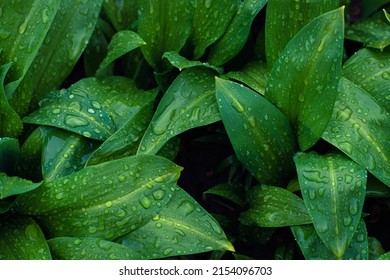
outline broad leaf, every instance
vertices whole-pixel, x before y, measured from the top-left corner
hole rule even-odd
[[[389,23],[390,21],[390,13],[388,13],[384,8],[383,11],[386,18],[388,21]]]
[[[388,4],[388,0],[361,0],[362,12],[363,17],[366,17],[373,13],[373,12],[377,10],[382,6],[386,4]]]
[[[141,141],[138,151],[139,154],[155,154],[172,137],[192,128],[209,124],[220,120],[214,93],[214,71],[204,68],[195,67],[183,71],[174,81],[165,93],[156,110],[152,120]]]
[[[19,158],[20,153],[20,149],[18,140],[14,138],[13,138],[3,137],[5,138],[0,138],[0,172],[11,172],[15,166],[16,163]]]
[[[138,34],[128,30],[120,31],[113,36],[108,46],[108,53],[104,60],[101,63],[96,73],[97,76],[100,76],[108,65],[118,58],[131,51],[145,44],[145,43]]]
[[[389,112],[385,110],[366,92],[347,79],[342,78],[339,89],[340,93],[334,107],[333,114],[328,126],[322,137],[327,141],[338,148],[359,164],[363,166],[386,185],[390,186],[390,131],[389,127],[390,123],[390,117]]]
[[[137,19],[137,12],[138,8],[137,4],[137,0],[128,0],[124,1],[112,0],[105,0],[103,4],[103,9],[110,21],[117,31],[122,30],[129,29],[133,30],[134,26],[134,23]]]
[[[229,24],[224,34],[216,43],[211,46],[209,55],[208,56],[208,62],[214,65],[220,66],[224,64],[239,53],[239,52],[244,46],[248,38],[253,20],[254,20],[257,15],[267,2],[266,0],[243,0],[239,5],[235,15]],[[210,31],[216,29],[214,26]]]
[[[339,0],[312,0],[306,1],[284,0],[271,0],[273,1],[268,1],[265,25],[266,33],[265,41],[266,47],[266,56],[267,64],[272,66],[276,61],[281,53],[285,48],[287,44],[295,35],[303,27],[315,18],[320,15],[331,10],[336,9],[339,5]]]
[[[206,194],[210,194],[217,195],[235,203],[236,204],[242,207],[244,207],[246,203],[244,195],[244,188],[241,186],[237,184],[227,183],[223,183],[215,186],[203,193]]]
[[[195,9],[190,40],[193,51],[193,59],[199,59],[204,54],[207,47],[217,41],[225,32],[235,14],[240,3],[238,0],[221,0],[219,1],[206,0],[198,2]]]
[[[390,251],[388,252],[384,254],[383,254],[376,259],[379,260],[390,260]]]
[[[28,192],[37,188],[42,184],[42,182],[38,183],[34,183],[31,181],[17,177],[12,177],[8,176],[4,173],[0,172],[0,199],[6,198],[11,196]]]
[[[79,237],[97,237],[112,240],[142,226],[159,213],[169,201],[173,193],[176,182],[182,168],[163,158],[155,156],[134,156],[86,167],[77,172],[53,181],[46,182],[38,189],[27,194],[19,196],[15,202],[15,210],[22,213],[38,216],[41,223],[52,237],[68,236]]]
[[[382,246],[382,245],[379,240],[373,237],[368,237],[369,258],[371,260],[375,260],[383,254],[385,253],[385,251]]]
[[[374,97],[375,100],[384,108],[390,113],[390,93],[388,89],[390,88],[390,53],[386,52],[381,52],[376,50],[363,48],[354,54],[343,66],[343,75],[351,81],[362,88]]]
[[[222,229],[212,216],[205,211],[193,198],[180,188],[176,187],[173,196],[167,205],[148,223],[134,231],[118,239],[117,241],[135,251],[147,259],[156,258],[164,258],[177,255],[192,254],[214,250],[224,250],[235,251],[232,245],[227,239]]]
[[[136,251],[124,246],[113,242],[98,238],[82,237],[59,237],[48,240],[48,242],[53,259],[66,260],[137,260],[142,260],[144,257],[136,252]]]
[[[162,0],[150,1],[138,0],[138,33],[146,43],[141,49],[147,62],[156,70],[163,71],[162,56],[165,52],[172,51],[180,51],[186,42],[191,30],[191,26],[194,10],[194,1],[192,0],[187,1],[177,0]]]
[[[265,93],[266,97],[285,114],[294,130],[301,150],[305,150],[311,147],[319,140],[329,121],[337,94],[337,87],[341,70],[341,64],[343,49],[344,8],[340,8],[318,17],[303,28],[295,36],[287,45],[274,64],[268,79],[268,83]]]
[[[219,67],[216,67],[206,62],[196,61],[190,61],[185,58],[175,51],[170,51],[172,52],[168,52],[164,53],[163,58],[165,58],[169,61],[171,65],[177,68],[181,71],[184,69],[192,67],[202,66],[207,67],[214,70],[218,73],[221,74],[223,71],[223,69]]]
[[[51,256],[49,248],[43,233],[38,224],[30,217],[13,215],[11,216],[2,216],[0,220],[0,260],[50,260]]]
[[[250,206],[249,210],[241,215],[240,220],[243,223],[249,225],[255,225],[261,227],[279,227],[297,225],[308,224],[312,223],[306,208],[302,199],[296,195],[282,188],[264,185],[253,188],[248,195],[248,201]]]
[[[239,84],[229,81],[216,78],[216,95],[223,123],[238,158],[245,168],[260,182],[264,184],[282,184],[282,181],[288,178],[292,171],[293,167],[293,162],[292,157],[295,151],[296,144],[290,127],[288,121],[285,117],[277,108],[264,98],[255,92]]]
[[[295,157],[299,182],[303,198],[318,235],[327,247],[337,258],[341,259],[352,240],[361,217],[364,202],[367,176],[366,170],[358,164],[340,154],[330,154],[323,156],[312,152],[307,154],[302,153],[298,153]]]

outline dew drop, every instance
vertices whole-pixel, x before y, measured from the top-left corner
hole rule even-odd
[[[244,112],[244,107],[235,99],[234,98],[231,104],[234,109],[238,112],[240,113]]]
[[[71,127],[76,128],[74,127],[85,126],[89,124],[89,122],[88,121],[82,118],[76,116],[68,115],[65,119],[65,124]]]
[[[32,224],[28,224],[30,225],[27,225],[24,231],[25,236],[28,240],[33,241],[38,241],[40,238],[40,232],[36,225]]]
[[[163,252],[164,255],[166,256],[170,254],[173,250],[172,248],[166,248]]]
[[[126,176],[124,175],[119,175],[118,177],[118,181],[121,182],[125,181],[126,180]]]
[[[27,25],[27,20],[19,26],[18,32],[21,34],[22,34],[26,31]]]
[[[102,108],[100,103],[96,101],[92,101],[91,104],[94,108],[100,110]]]
[[[56,108],[52,110],[52,114],[57,115],[61,113],[61,109],[57,108]]]
[[[326,221],[322,221],[318,223],[316,227],[317,231],[320,233],[324,233],[328,231],[329,230],[329,226],[327,222]]]
[[[349,207],[349,213],[352,215],[356,215],[358,213],[359,209],[359,203],[357,199],[353,198],[354,199],[351,199]]]
[[[107,201],[105,204],[106,207],[109,208],[114,204],[110,201]]]
[[[153,192],[153,197],[155,200],[159,200],[163,199],[163,198],[165,195],[165,191],[161,190],[157,190]]]
[[[150,208],[152,204],[151,200],[149,198],[145,197],[141,199],[140,202],[141,206],[146,209]]]
[[[352,218],[350,217],[344,217],[343,221],[343,225],[347,227],[348,226],[352,223]]]
[[[383,72],[381,76],[382,76],[382,78],[386,80],[390,80],[390,73],[385,71],[386,72]]]
[[[87,131],[85,131],[81,134],[86,137],[91,137],[91,133]]]

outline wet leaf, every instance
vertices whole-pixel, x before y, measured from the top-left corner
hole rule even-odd
[[[307,24],[318,16],[326,12],[330,11],[339,7],[339,0],[310,0],[306,1],[284,0],[274,0],[268,2],[265,25],[266,33],[266,56],[267,64],[272,66],[276,61],[281,53],[285,48],[288,42]]]
[[[260,182],[266,184],[282,184],[284,179],[288,179],[293,169],[293,162],[292,157],[295,151],[296,144],[290,127],[288,121],[285,117],[277,108],[264,98],[255,92],[239,84],[229,81],[216,78],[216,95],[223,123],[238,158],[247,170]]]
[[[124,1],[110,0],[105,0],[103,4],[103,9],[110,20],[112,24],[117,31],[122,30],[128,29],[133,30],[134,26],[134,23],[137,19],[137,11],[138,9],[137,0],[128,0]]]
[[[200,66],[207,67],[214,70],[218,73],[221,74],[223,71],[223,69],[219,67],[216,67],[206,62],[196,61],[190,61],[185,58],[175,51],[170,51],[172,52],[168,52],[164,53],[163,58],[167,59],[170,63],[173,66],[179,69],[179,71],[183,71],[182,70],[187,68]]]
[[[383,254],[376,259],[378,260],[390,260],[390,251],[388,252]]]
[[[6,176],[8,175],[0,171],[0,199],[6,198],[11,196],[28,192],[37,188],[42,184],[42,182],[38,183],[34,183],[31,181],[17,177]]]
[[[211,188],[205,192],[203,193],[206,194],[212,194],[220,196],[230,201],[231,201],[240,206],[243,207],[245,206],[246,202],[244,195],[244,190],[242,186],[236,184],[228,183],[221,183]]]
[[[40,188],[27,194],[19,196],[15,202],[15,211],[31,215],[38,216],[41,223],[51,237],[67,236],[72,237],[97,237],[112,240],[142,226],[148,222],[161,211],[171,198],[177,180],[182,168],[163,158],[156,156],[147,156],[143,155],[129,157],[83,168],[82,170],[56,180],[44,183]]]
[[[337,258],[341,259],[352,240],[361,217],[364,202],[367,176],[366,170],[358,164],[341,154],[328,154],[323,156],[311,151],[311,153],[298,153],[295,157],[299,182],[303,198],[315,228],[319,236],[326,246]]]
[[[19,143],[17,139],[13,138],[3,137],[5,138],[0,138],[0,172],[11,172],[14,168],[17,161],[19,159],[20,151]]]
[[[385,110],[365,91],[347,79],[342,78],[339,89],[340,93],[334,107],[333,114],[328,126],[322,137],[324,139],[342,151],[355,161],[364,167],[385,184],[390,186],[390,167],[389,163],[390,157],[390,117],[389,113]]]
[[[366,17],[373,13],[373,12],[377,10],[382,6],[388,3],[388,0],[361,0],[362,12],[363,17]]]
[[[387,20],[390,22],[390,15],[384,8],[383,10],[384,14]]]
[[[214,65],[220,66],[224,64],[239,53],[244,46],[248,38],[253,20],[268,1],[264,0],[245,0],[238,4],[238,8],[235,14],[222,37],[217,40],[211,47],[208,57],[208,62]],[[215,31],[215,27],[211,29]]]
[[[177,135],[192,128],[209,124],[220,120],[214,93],[214,71],[204,68],[195,67],[184,70],[174,81],[164,95],[159,104],[156,110],[152,120],[142,139],[137,154],[155,154],[168,140]]]
[[[53,259],[66,260],[142,260],[143,256],[139,254],[130,248],[124,246],[113,242],[98,238],[82,237],[59,237],[48,240],[48,241]]]
[[[141,49],[144,56],[147,61],[155,70],[163,71],[162,56],[165,52],[172,51],[180,51],[185,44],[191,31],[191,26],[194,10],[194,1],[168,0],[164,0],[148,1],[138,0],[138,33],[140,36],[146,43]]]
[[[193,51],[193,59],[199,59],[205,52],[206,48],[215,42],[224,34],[235,14],[240,3],[240,1],[234,0],[222,0],[218,1],[208,0],[198,1],[195,9],[190,40]]]
[[[172,256],[198,253],[215,250],[224,250],[235,251],[232,245],[227,239],[222,229],[213,217],[204,210],[193,198],[180,188],[176,187],[173,196],[167,205],[162,209],[160,213],[152,218],[149,223],[116,240],[122,244],[134,250],[147,259],[165,258]]]
[[[115,60],[127,53],[145,44],[145,43],[138,34],[129,30],[125,30],[117,32],[112,38],[108,46],[108,51],[107,55],[101,63],[96,73],[97,77],[101,75],[105,69],[107,67]]]
[[[343,76],[356,84],[372,95],[379,104],[389,112],[390,112],[390,90],[389,92],[390,84],[390,53],[377,51],[378,50],[363,48],[354,54],[343,66]]]
[[[48,245],[40,227],[31,217],[23,216],[17,216],[14,215],[10,216],[3,216],[0,220],[0,260],[51,260],[51,255]]]
[[[332,114],[332,110],[337,96],[337,87],[341,71],[341,64],[343,49],[344,7],[338,9],[319,16],[300,30],[288,44],[274,64],[270,74],[265,92],[265,96],[285,114],[294,130],[301,150],[306,150],[311,147],[318,141],[326,127]]]
[[[302,226],[296,226],[290,227],[298,244],[306,260],[334,260],[336,259],[334,255],[328,249],[318,235],[313,225],[306,225]],[[368,260],[368,245],[367,232],[364,220],[362,218],[358,225],[357,230],[348,248],[347,248],[343,257],[344,260]]]
[[[385,253],[384,249],[383,249],[382,245],[379,241],[379,240],[373,237],[368,237],[369,258],[370,260],[374,260],[378,259],[379,256]]]
[[[248,195],[248,201],[250,206],[249,210],[241,215],[240,220],[243,223],[249,225],[255,225],[261,227],[279,227],[297,225],[308,224],[312,223],[306,208],[302,199],[296,195],[282,188],[264,185],[252,188]]]

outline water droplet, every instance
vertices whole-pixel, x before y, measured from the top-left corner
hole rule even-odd
[[[77,245],[81,244],[81,239],[77,239],[76,240],[75,239],[73,243],[75,244],[73,245]]]
[[[22,23],[19,27],[18,31],[21,35],[22,34],[26,31],[27,25],[27,21],[28,23],[27,19],[26,21]]]
[[[359,203],[357,199],[356,198],[352,198],[350,202],[349,209],[349,213],[352,215],[356,215],[358,213],[359,209]]]
[[[166,248],[163,252],[164,255],[166,256],[170,254],[173,250],[172,248]]]
[[[86,111],[88,111],[88,113],[93,114],[95,113],[94,109],[90,108]]]
[[[390,72],[385,72],[387,71],[383,72],[381,76],[382,76],[382,78],[386,80],[390,80]]]
[[[186,216],[192,213],[195,209],[193,205],[188,201],[184,201],[178,206],[178,210],[181,211],[183,211],[185,216]]]
[[[57,115],[61,113],[61,109],[57,108],[52,110],[52,114]]]
[[[38,241],[40,239],[41,235],[38,227],[34,224],[30,224],[26,226],[24,233],[26,238],[31,241]]]
[[[352,150],[352,145],[350,143],[346,142],[341,142],[343,143],[339,143],[339,146],[341,150],[348,154],[351,154]]]
[[[56,199],[62,199],[63,198],[63,194],[61,191],[59,194],[58,192],[55,196]]]
[[[80,117],[69,115],[65,117],[65,124],[71,127],[76,128],[74,127],[85,126],[89,124],[89,122],[88,121]]]
[[[329,226],[327,222],[325,221],[320,221],[316,226],[316,230],[320,233],[324,233],[328,231],[329,230]]]
[[[211,6],[211,4],[212,0],[205,0],[205,8],[209,9]]]
[[[91,133],[87,131],[85,131],[81,134],[86,137],[91,137]]]
[[[110,201],[107,201],[105,204],[106,207],[109,208],[114,204]]]
[[[156,227],[159,228],[163,227],[162,226],[162,224],[158,222],[157,224],[156,222]]]
[[[316,199],[316,194],[314,189],[309,189],[309,198],[312,200]]]
[[[255,116],[250,116],[248,119],[249,125],[253,128],[257,127],[256,126],[256,121],[254,117]]]
[[[152,204],[151,200],[149,198],[145,197],[141,199],[140,202],[141,206],[146,209],[150,208]]]
[[[48,12],[48,8],[46,8],[42,10],[42,21],[43,23],[47,23],[49,20]]]
[[[240,113],[244,112],[244,107],[235,99],[234,98],[231,104],[234,109],[238,112]]]
[[[125,181],[127,179],[125,175],[119,175],[118,177],[118,181],[121,182]]]
[[[165,133],[166,131],[166,127],[162,127],[157,124],[153,123],[151,125],[153,133],[157,135],[161,135]]]
[[[159,200],[163,199],[163,198],[165,195],[165,191],[161,190],[157,190],[153,192],[153,197],[155,200]]]
[[[93,226],[90,226],[88,229],[88,231],[92,234],[97,232],[97,228]]]
[[[325,39],[324,39],[322,40],[321,40],[320,44],[317,49],[318,52],[322,52],[324,48],[325,43]]]
[[[94,108],[100,110],[102,108],[100,103],[96,101],[92,101],[91,104]]]
[[[348,216],[346,217],[344,217],[343,221],[343,225],[347,227],[348,226],[352,223],[352,218]]]

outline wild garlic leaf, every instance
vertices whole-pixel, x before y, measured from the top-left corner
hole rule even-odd
[[[365,48],[362,48],[346,61],[343,67],[343,76],[356,84],[366,91],[384,108],[390,113],[390,54],[387,52],[381,52],[377,50]]]
[[[342,151],[355,161],[366,168],[371,173],[385,184],[390,187],[390,115],[388,111],[384,110],[382,106],[377,103],[372,96],[352,82],[345,78],[341,78],[339,89],[340,93],[334,107],[333,114],[328,126],[322,137],[324,139]]]
[[[218,1],[207,0],[203,1],[198,1],[198,2],[195,8],[190,39],[190,43],[193,48],[193,59],[196,60],[202,57],[205,52],[206,48],[215,42],[226,32],[226,30],[234,16],[240,3],[238,0],[222,0]]]
[[[6,176],[8,175],[0,171],[0,199],[3,199],[11,196],[28,192],[37,188],[43,183],[41,182],[37,183],[33,183],[32,181],[24,179],[19,177],[13,176]]]
[[[283,180],[288,179],[293,169],[293,162],[292,157],[296,149],[296,145],[292,131],[286,118],[278,109],[267,100],[255,92],[239,84],[222,79],[216,78],[216,95],[222,120],[225,128],[238,158],[247,170],[260,182],[264,184],[283,184]]]
[[[272,66],[276,61],[281,53],[285,48],[287,44],[295,35],[303,27],[318,16],[326,12],[330,11],[339,7],[339,0],[310,0],[306,1],[284,0],[274,0],[272,1],[268,1],[265,25],[266,33],[265,48],[266,46],[266,60],[268,65]]]
[[[288,44],[274,64],[268,79],[268,84],[264,95],[286,115],[296,135],[301,150],[306,150],[313,146],[319,139],[324,131],[329,121],[337,95],[337,88],[341,72],[341,65],[343,50],[344,9],[343,7],[319,16],[300,30]]]
[[[31,217],[14,215],[2,215],[0,222],[0,260],[51,260],[51,254],[44,235],[39,225]]]
[[[182,189],[176,186],[173,196],[167,205],[155,216],[147,223],[141,227],[118,239],[116,241],[125,246],[130,248],[138,253],[148,259],[164,258],[178,255],[193,254],[215,250],[223,250],[234,251],[234,247],[227,239],[222,229],[215,219],[209,214],[188,194]]]
[[[19,159],[20,153],[20,149],[18,140],[14,138],[5,137],[1,138],[0,136],[0,172],[12,172],[12,171],[15,167],[16,163]]]
[[[365,169],[345,156],[340,154],[335,154],[319,155],[314,152],[305,154],[300,152],[295,157],[299,182],[303,198],[314,226],[319,236],[329,250],[339,259],[343,258],[345,252],[351,242],[356,230],[361,217],[365,196],[367,173]]]
[[[141,37],[136,33],[132,31],[128,30],[124,30],[118,32],[112,37],[110,42],[108,45],[108,51],[107,55],[101,63],[96,73],[97,76],[101,76],[106,67],[107,67],[115,60],[127,53],[145,44]]]
[[[191,31],[191,24],[193,17],[195,1],[191,0],[187,1],[177,0],[166,0],[146,1],[138,0],[138,33],[140,36],[146,43],[141,49],[145,59],[155,70],[162,71],[164,70],[164,66],[162,63],[162,56],[165,52],[172,51],[180,51],[184,46]]]
[[[261,227],[280,227],[296,225],[308,224],[312,223],[310,217],[302,199],[289,191],[279,187],[263,185],[253,188],[248,194],[248,200],[250,207],[250,209],[242,214],[240,218],[241,222],[248,225],[255,225]]]
[[[185,58],[175,51],[170,51],[172,52],[168,52],[164,53],[163,58],[167,59],[171,65],[177,68],[181,71],[184,69],[192,67],[196,67],[200,66],[207,67],[214,70],[218,73],[221,74],[223,71],[223,69],[219,67],[216,67],[206,62],[196,61],[190,61]]]
[[[48,240],[48,243],[53,259],[64,260],[141,260],[145,258],[132,249],[116,243],[99,238],[83,237],[58,237]]]
[[[268,2],[265,0],[246,0],[239,2],[238,8],[234,16],[228,26],[225,33],[210,47],[210,52],[208,55],[208,62],[213,65],[221,66],[238,54],[240,50],[244,47],[249,35],[252,23],[259,12],[265,5]]]
[[[18,197],[15,202],[15,211],[26,214],[37,216],[51,237],[67,236],[72,237],[95,237],[111,240],[128,233],[146,224],[162,210],[171,198],[175,189],[176,182],[179,177],[182,168],[163,158],[155,156],[138,155],[83,168],[79,171],[52,181],[46,182],[38,189]]]
[[[193,67],[195,68],[184,69],[181,73],[173,82],[162,98],[156,110],[152,120],[143,137],[139,146],[137,154],[156,154],[159,150],[168,140],[177,135],[192,128],[209,124],[220,120],[214,93],[215,88],[214,83],[215,72],[206,68]]]

